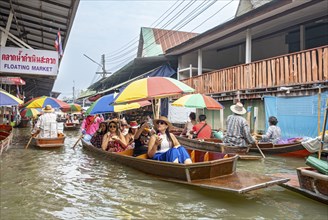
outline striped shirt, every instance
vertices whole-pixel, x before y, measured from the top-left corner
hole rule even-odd
[[[226,123],[226,129],[227,127],[226,135],[223,140],[224,144],[227,144],[235,146],[243,146],[247,147],[248,144],[251,144],[255,142],[253,138],[250,133],[250,129],[245,118],[244,118],[240,115],[234,114],[229,116],[228,117]]]

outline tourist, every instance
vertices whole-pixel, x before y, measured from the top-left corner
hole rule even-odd
[[[203,114],[199,115],[199,123],[193,126],[193,127],[190,133],[194,136],[192,138],[202,139],[206,139],[211,138],[212,133],[212,129],[211,126],[206,123],[206,115]]]
[[[192,138],[192,134],[190,133],[192,130],[193,126],[195,126],[197,124],[196,119],[196,113],[194,112],[190,112],[189,117],[189,119],[185,125],[183,130],[180,135],[181,136],[185,135],[189,138],[191,139]]]
[[[90,143],[94,146],[98,148],[101,148],[104,135],[106,134],[108,129],[107,128],[107,123],[105,122],[101,122],[99,126],[99,129],[97,131],[92,137],[90,141]]]
[[[137,132],[139,127],[137,121],[130,121],[129,126],[128,134],[125,135],[126,143],[132,147],[132,148],[134,147],[134,143],[135,135]]]
[[[152,134],[152,130],[150,127],[149,123],[146,121],[144,122],[143,122],[138,130],[134,136],[134,149],[133,156],[137,156],[142,154],[146,154],[148,151],[148,145],[150,138]]]
[[[172,126],[171,124],[165,116],[160,116],[160,118],[154,120],[154,125],[157,131],[157,134],[153,134],[150,139],[148,146],[148,156],[154,160],[165,161],[169,162],[189,164],[192,163],[190,157],[185,148],[180,145],[174,134],[170,133],[169,130]]]
[[[124,151],[127,147],[127,146],[124,135],[121,132],[119,127],[119,123],[117,121],[111,120],[108,124],[108,132],[104,135],[102,143],[102,149],[106,151],[113,152],[119,152]]]
[[[242,115],[246,113],[246,109],[244,108],[242,103],[238,102],[236,104],[231,106],[230,108],[231,110],[234,114],[228,116],[226,123],[226,134],[223,140],[224,144],[230,145],[233,146],[237,146],[248,147],[248,144],[252,144],[255,143],[255,139],[251,136],[250,131],[249,125],[248,125],[246,120]]]

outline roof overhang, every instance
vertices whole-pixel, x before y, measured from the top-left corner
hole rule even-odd
[[[122,68],[114,73],[110,76],[95,83],[88,88],[88,89],[92,90],[96,90],[99,92],[103,91],[101,90],[106,90],[117,85],[130,80],[164,64],[170,62],[173,66],[176,65],[177,61],[175,58],[169,58],[165,56],[153,56],[155,57],[150,57],[136,58],[130,62]]]
[[[166,55],[181,55],[202,49],[208,50],[213,49],[220,49],[220,47],[225,47],[238,44],[245,42],[246,30],[251,29],[252,39],[264,37],[268,34],[292,28],[298,28],[297,25],[303,24],[318,19],[327,17],[327,0],[306,0],[302,1],[288,0],[275,0],[222,24],[199,35],[177,46],[170,49],[166,52]]]
[[[21,0],[0,0],[1,9],[0,10],[0,26],[8,31],[22,42],[27,45],[31,48],[41,50],[55,50],[54,43],[57,33],[60,29],[62,40],[63,48],[65,48],[67,43],[80,0],[35,0],[31,1]],[[0,73],[0,75],[18,76],[25,80],[27,85],[23,87],[26,96],[34,96],[49,95],[53,87],[56,77],[52,76],[45,76],[21,74]],[[19,45],[9,38],[4,46],[9,47],[20,47]],[[12,19],[9,18],[12,14]]]

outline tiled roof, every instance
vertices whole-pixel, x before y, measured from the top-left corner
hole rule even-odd
[[[168,30],[142,27],[141,30],[141,37],[139,43],[138,53],[138,57],[144,57],[157,56],[163,54],[165,54],[166,50],[167,50],[184,42],[194,37],[199,34],[196,33],[177,31]]]

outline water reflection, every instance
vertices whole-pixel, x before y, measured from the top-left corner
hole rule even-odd
[[[1,206],[0,219],[310,219],[326,219],[328,213],[325,205],[306,198],[277,186],[252,192],[242,195],[203,189],[162,181],[111,161],[103,157],[82,149],[79,145],[75,150],[71,149],[80,134],[75,131],[66,132],[67,136],[64,149],[50,150],[39,150],[31,145],[27,150],[23,149],[29,138],[29,129],[15,129],[15,136],[13,148],[3,154],[0,161],[1,169],[1,190],[0,198]],[[238,171],[246,171],[264,174],[281,172],[285,173],[294,172],[294,168],[304,165],[304,159],[288,159],[268,156],[264,161],[238,161]]]

